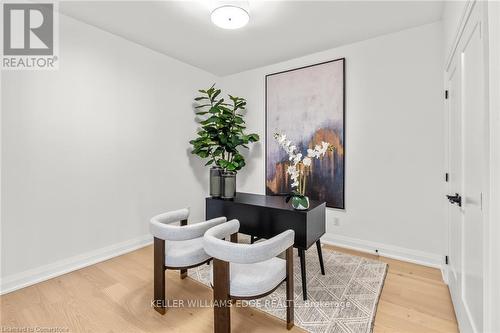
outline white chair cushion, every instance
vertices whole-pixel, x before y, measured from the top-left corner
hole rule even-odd
[[[224,223],[220,223],[206,231],[204,237],[204,246],[206,253],[215,258],[232,263],[247,264],[262,262],[277,256],[294,244],[294,230],[287,230],[269,239],[253,244],[234,243],[225,241],[221,239],[237,232],[238,232],[240,224],[238,220],[234,219]]]
[[[257,296],[269,292],[281,283],[286,277],[286,261],[276,257],[261,262],[250,264],[246,264],[230,263],[230,295],[238,297],[248,297]],[[211,269],[211,280],[213,286],[213,269]]]
[[[153,217],[150,221],[150,230],[153,236],[160,239],[174,241],[180,241],[203,237],[204,233],[209,229],[227,221],[225,217],[220,217],[197,223],[192,223],[184,226],[172,225],[168,223],[180,222],[178,221],[171,221],[167,223],[169,220],[163,217],[171,213],[166,213],[161,215]]]
[[[166,241],[166,248],[165,265],[169,267],[183,267],[195,265],[203,262],[209,259],[211,257],[204,252],[203,243],[203,237],[180,241]]]

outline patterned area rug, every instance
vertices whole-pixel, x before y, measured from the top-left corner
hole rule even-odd
[[[300,327],[309,332],[336,332],[363,333],[372,332],[375,314],[387,271],[387,264],[377,261],[334,251],[323,247],[323,256],[326,276],[321,275],[316,247],[312,246],[306,253],[306,268],[308,300],[303,302],[299,258],[294,250],[295,325]],[[247,305],[252,306],[279,318],[285,320],[285,304],[286,297],[285,284],[282,284],[275,292],[268,296],[255,301],[249,301]],[[210,287],[210,272],[212,266],[203,265],[189,271],[190,277]]]

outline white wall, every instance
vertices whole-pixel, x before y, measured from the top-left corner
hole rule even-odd
[[[457,36],[459,26],[467,1],[445,1],[444,4],[442,19],[443,33],[443,37],[444,43],[443,43],[445,62],[449,58],[451,51],[452,46],[453,46]]]
[[[1,242],[2,291],[6,291],[36,278],[43,278],[95,259],[149,241],[148,223],[150,216],[164,211],[189,205],[195,218],[204,216],[204,196],[206,192],[207,172],[202,163],[188,153],[188,141],[193,137],[196,127],[191,101],[199,89],[209,86],[217,79],[210,74],[83,23],[61,16],[60,25],[60,67],[58,71],[2,71],[2,219]]]
[[[380,249],[379,253],[439,266],[445,253],[444,186],[443,82],[443,43],[441,22],[392,34],[265,67],[225,77],[223,83],[231,93],[248,98],[247,122],[249,129],[263,135],[265,131],[264,109],[265,105],[264,82],[266,74],[342,57],[346,57],[346,211],[329,209],[327,216],[327,233],[325,240],[368,250]],[[262,144],[239,176],[238,190],[265,193],[264,150]],[[335,218],[340,222],[339,227],[334,225]]]

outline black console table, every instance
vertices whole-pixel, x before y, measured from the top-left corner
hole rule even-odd
[[[325,232],[325,216],[326,206],[325,202],[310,201],[310,208],[305,211],[294,210],[290,203],[286,203],[284,196],[270,196],[238,192],[234,199],[228,200],[213,198],[206,198],[206,220],[224,215],[228,219],[238,219],[240,223],[240,232],[252,236],[252,242],[254,237],[268,239],[288,229],[294,230],[295,234],[294,247],[296,247],[300,256],[303,298],[307,299],[305,259],[305,251],[316,243],[322,275],[325,275],[323,260],[322,256],[320,238]]]

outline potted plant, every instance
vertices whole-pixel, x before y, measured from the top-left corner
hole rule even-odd
[[[291,200],[293,208],[297,210],[305,210],[309,208],[309,198],[305,195],[307,182],[307,176],[309,173],[313,158],[320,159],[325,155],[327,151],[333,151],[334,147],[329,143],[322,141],[320,145],[316,145],[313,149],[307,149],[307,156],[304,156],[292,142],[288,140],[285,134],[275,133],[273,136],[289,156],[290,165],[288,167],[286,172],[290,177],[292,181],[291,186],[293,190],[287,197],[286,202]]]
[[[194,99],[197,104],[195,107],[199,122],[201,126],[197,133],[197,138],[190,141],[193,147],[192,153],[208,160],[205,165],[211,165],[210,176],[210,195],[215,197],[232,198],[236,191],[236,173],[245,166],[245,158],[239,151],[239,147],[248,148],[248,144],[259,140],[259,136],[255,133],[245,134],[246,125],[242,115],[247,103],[244,98],[228,95],[230,102],[228,103],[220,96],[221,90],[213,86],[206,90],[198,90],[202,94]]]

